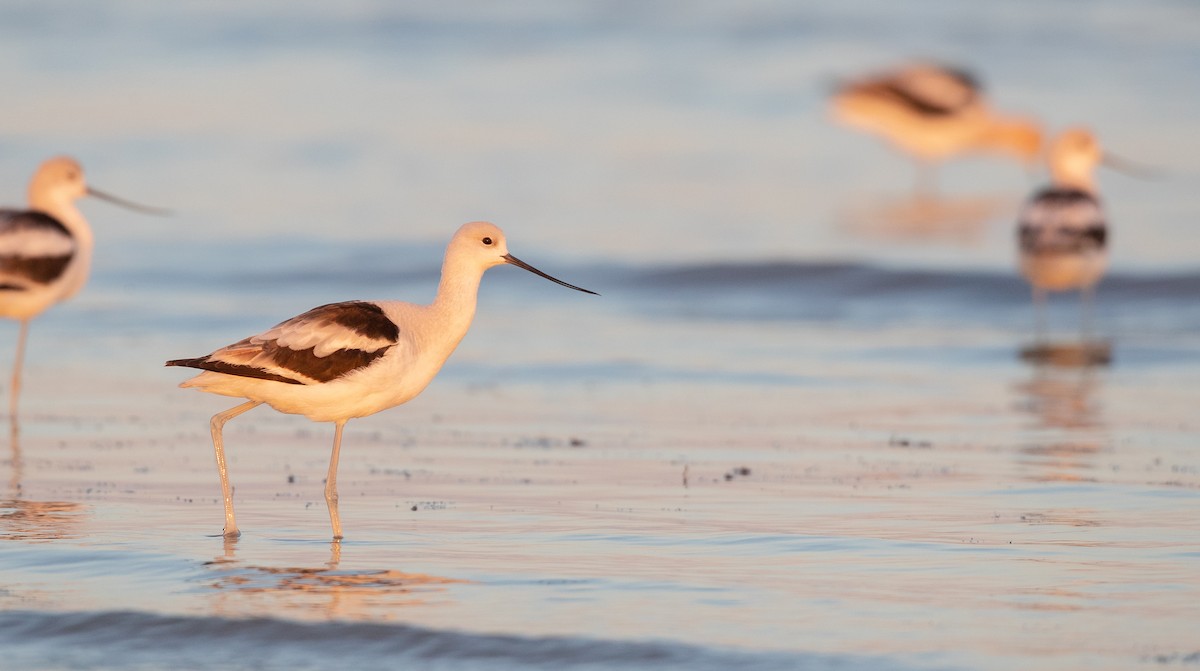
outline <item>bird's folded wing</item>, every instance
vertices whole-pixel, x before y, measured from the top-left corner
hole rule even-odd
[[[932,66],[915,66],[881,76],[857,81],[842,89],[842,93],[874,99],[903,110],[925,117],[943,117],[983,111],[980,102],[982,98],[977,81],[965,71]]]
[[[205,357],[198,367],[225,373],[272,379],[282,378],[302,384],[312,384],[332,381],[370,364],[399,342],[399,329],[376,304],[356,301],[321,306],[279,324],[264,332],[220,349]]]
[[[894,89],[929,109],[948,114],[962,110],[980,98],[980,92],[977,81],[969,74],[961,70],[937,67],[913,67],[899,74],[893,81]]]
[[[1082,190],[1062,188],[1049,188],[1041,191],[1031,198],[1022,211],[1019,220],[1019,238],[1022,251],[1033,254],[1060,253],[1074,253],[1101,249],[1106,245],[1107,227],[1102,207],[1094,196]]]
[[[36,211],[0,210],[0,289],[15,290],[26,290],[52,282],[63,274],[76,250],[76,244],[69,232],[59,221],[44,213]]]

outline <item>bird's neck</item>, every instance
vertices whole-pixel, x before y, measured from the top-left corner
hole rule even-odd
[[[1093,165],[1081,162],[1066,161],[1057,163],[1051,167],[1052,182],[1057,186],[1061,187],[1078,189],[1092,194],[1096,193],[1096,187],[1093,175]]]
[[[1019,117],[1011,117],[993,116],[978,138],[981,148],[1012,155],[1028,163],[1039,159],[1042,149],[1041,130],[1035,122]]]
[[[448,327],[465,333],[473,318],[476,307],[478,290],[483,273],[476,267],[457,264],[451,259],[447,258],[443,264],[441,277],[436,296],[431,308],[442,315],[444,322]]]

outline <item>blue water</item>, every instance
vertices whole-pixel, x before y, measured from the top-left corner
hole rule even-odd
[[[731,651],[667,643],[612,642],[574,638],[524,638],[508,636],[483,636],[397,625],[332,623],[317,626],[277,619],[181,618],[133,612],[74,613],[63,615],[19,611],[0,614],[0,639],[9,668],[134,669],[327,669],[333,667],[368,670],[406,668],[439,669],[606,669],[613,668],[802,670],[904,669],[908,667],[868,656],[840,656]]]
[[[92,6],[20,1],[0,5],[0,77],[8,92],[0,138],[0,202],[18,204],[33,166],[58,151],[78,156],[94,186],[175,212],[159,219],[82,201],[98,237],[92,281],[80,296],[33,322],[20,427],[0,461],[0,669],[580,668],[935,669],[1189,668],[1197,659],[1200,439],[1200,197],[1200,10],[1183,2],[835,3],[392,3],[176,5],[129,0]],[[206,353],[322,303],[357,298],[431,299],[445,242],[461,222],[496,220],[518,258],[602,296],[572,293],[509,266],[488,271],[473,329],[430,389],[407,406],[349,423],[341,468],[345,547],[330,548],[321,490],[330,430],[262,409],[230,423],[227,436],[244,539],[223,544],[207,423],[228,401],[174,388],[185,376],[162,361]],[[1047,338],[1035,339],[1029,290],[1015,273],[1013,221],[1021,200],[1043,179],[1000,159],[962,159],[942,168],[937,199],[912,198],[913,166],[877,141],[831,125],[823,106],[830,81],[917,54],[977,68],[998,108],[1040,116],[1052,129],[1086,122],[1111,150],[1163,171],[1155,182],[1102,171],[1099,180],[1113,229],[1112,262],[1085,334],[1077,296],[1053,297]]]

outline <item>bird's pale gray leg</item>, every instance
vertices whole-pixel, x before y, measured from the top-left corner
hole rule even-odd
[[[336,421],[334,442],[326,481],[325,494],[335,541],[343,538],[342,530],[338,510],[338,495],[336,481],[340,449],[344,426],[347,420]]]
[[[1090,339],[1092,331],[1094,308],[1094,299],[1095,291],[1094,287],[1086,287],[1081,290],[1081,338],[1085,343]]]
[[[1040,343],[1045,339],[1046,321],[1046,291],[1035,287],[1032,291],[1033,300],[1035,311],[1035,340]]]
[[[14,426],[18,423],[17,412],[24,354],[29,325],[29,319],[22,319],[20,323],[19,335],[10,387],[10,419]]]
[[[216,460],[221,484],[225,515],[225,526],[222,534],[227,537],[236,537],[240,535],[235,519],[232,498],[232,490],[228,480],[226,460],[224,452],[222,431],[224,425],[227,421],[260,405],[261,401],[247,401],[247,402],[213,416],[210,424]]]
[[[938,189],[938,165],[932,161],[920,159],[916,161],[916,166],[914,190],[914,198],[917,200],[924,200],[936,198]]]

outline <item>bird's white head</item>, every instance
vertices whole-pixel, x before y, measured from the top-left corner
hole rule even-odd
[[[38,209],[52,209],[57,205],[71,202],[86,195],[88,191],[83,169],[79,162],[68,156],[60,156],[49,159],[42,163],[32,177],[28,192],[30,205]]]
[[[478,221],[467,223],[460,227],[451,240],[446,250],[446,261],[447,265],[466,264],[475,266],[481,273],[496,265],[508,264],[517,266],[563,286],[583,292],[595,294],[591,291],[569,284],[551,276],[516,258],[508,250],[506,238],[502,230],[490,222]]]
[[[71,203],[84,196],[92,196],[132,210],[148,214],[162,215],[169,214],[168,210],[138,204],[112,195],[88,186],[80,163],[73,158],[66,156],[59,156],[47,160],[41,164],[31,180],[28,192],[30,207],[47,212],[58,212]]]
[[[1088,129],[1081,127],[1074,127],[1061,132],[1050,145],[1048,158],[1052,179],[1055,185],[1082,189],[1090,192],[1095,190],[1093,176],[1094,169],[1103,160],[1104,155],[1100,145],[1094,134]]]
[[[467,259],[485,270],[494,266],[506,263],[504,256],[508,254],[506,238],[502,230],[494,224],[482,220],[465,224],[459,228],[451,240],[447,249],[447,257]]]

